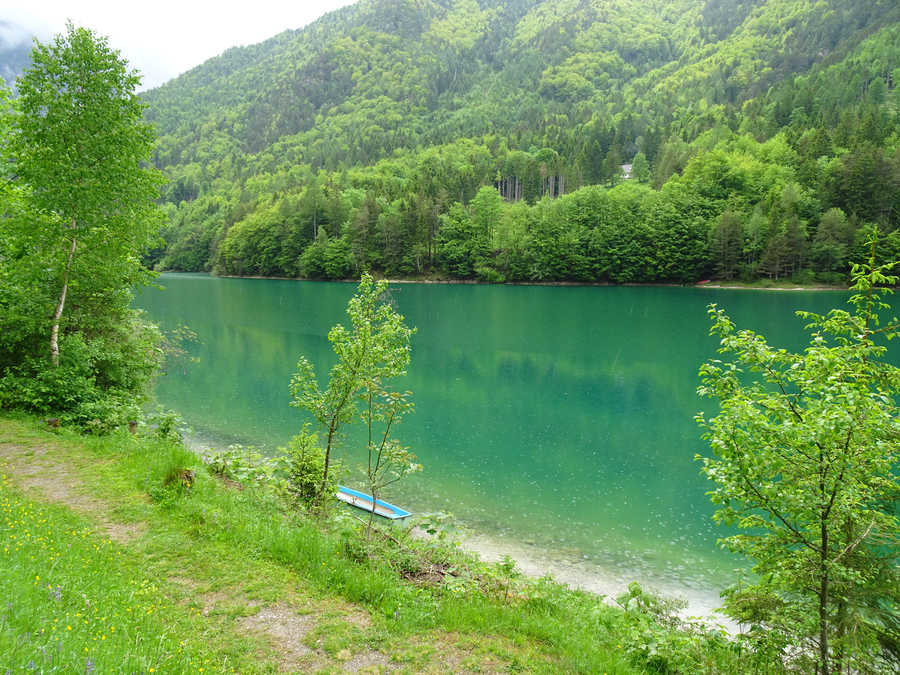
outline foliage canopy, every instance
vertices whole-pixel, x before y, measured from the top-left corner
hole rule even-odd
[[[751,628],[749,635],[771,660],[785,660],[805,671],[824,673],[885,671],[900,664],[900,566],[900,521],[897,507],[900,494],[896,471],[900,458],[899,369],[884,360],[884,341],[900,334],[897,318],[879,326],[879,311],[890,307],[879,300],[878,286],[898,281],[886,273],[892,265],[879,266],[871,262],[854,267],[854,312],[834,308],[825,316],[801,312],[811,328],[810,344],[801,354],[771,347],[761,335],[737,329],[721,308],[711,305],[712,332],[721,339],[721,351],[733,360],[714,360],[702,365],[700,395],[718,400],[722,409],[713,419],[697,416],[715,456],[703,459],[703,471],[716,485],[710,497],[720,507],[714,518],[720,523],[737,525],[743,532],[724,539],[725,546],[754,560],[755,581],[733,587],[726,593],[726,612]]]
[[[343,8],[298,31],[288,31],[256,46],[233,49],[147,94],[148,116],[162,135],[155,162],[168,173],[166,246],[150,260],[164,269],[310,278],[354,278],[365,269],[403,277],[435,276],[489,281],[692,282],[707,278],[843,282],[853,261],[864,260],[866,235],[874,223],[887,235],[880,251],[889,261],[900,248],[900,86],[900,7],[890,2],[835,0],[673,0],[589,2],[538,0],[459,1],[377,0]],[[483,209],[485,188],[503,198],[498,209]],[[625,181],[620,166],[632,164],[632,178]]]
[[[163,178],[147,163],[154,144],[154,131],[143,119],[143,106],[134,92],[140,79],[102,37],[69,23],[66,33],[33,48],[31,66],[18,81],[18,98],[2,112],[4,167],[9,181],[2,194],[3,235],[0,246],[0,405],[64,414],[76,422],[102,428],[118,423],[122,415],[134,416],[135,397],[141,398],[159,361],[159,332],[129,308],[132,287],[152,278],[139,256],[155,241],[162,221],[156,201]]]

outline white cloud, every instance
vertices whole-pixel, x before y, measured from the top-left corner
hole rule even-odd
[[[260,42],[285,30],[302,27],[324,14],[350,3],[354,0],[323,0],[314,2],[265,0],[237,3],[182,0],[160,0],[147,4],[133,4],[117,0],[40,0],[36,2],[22,2],[22,6],[3,10],[2,18],[32,31],[39,39],[46,40],[54,34],[64,31],[67,19],[109,38],[109,43],[143,74],[144,89],[153,87],[193,67],[233,46],[241,46]]]
[[[0,46],[14,46],[31,40],[31,34],[19,25],[7,22],[0,18]]]

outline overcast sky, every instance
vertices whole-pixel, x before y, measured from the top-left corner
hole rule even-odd
[[[288,29],[300,28],[328,12],[353,2],[354,0],[247,0],[237,3],[203,0],[156,0],[150,3],[132,3],[121,0],[11,0],[20,6],[0,9],[0,19],[17,24],[43,40],[63,31],[68,18],[76,25],[87,27],[109,38],[109,43],[143,74],[143,88],[152,88],[221,53],[230,47],[257,43]]]

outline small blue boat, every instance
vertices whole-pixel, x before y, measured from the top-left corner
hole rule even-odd
[[[350,505],[368,512],[373,512],[372,496],[352,489],[344,486],[340,486],[336,495],[338,499]],[[375,500],[374,513],[379,516],[394,520],[403,519],[411,515],[411,513],[401,508],[379,499]]]

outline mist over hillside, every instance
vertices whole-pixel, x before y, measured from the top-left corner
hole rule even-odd
[[[30,63],[30,53],[32,45],[32,36],[30,32],[18,25],[8,21],[0,20],[0,77],[8,87],[13,87],[16,79]]]

